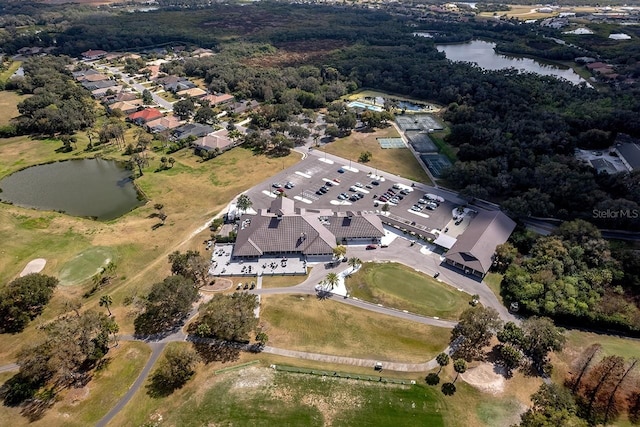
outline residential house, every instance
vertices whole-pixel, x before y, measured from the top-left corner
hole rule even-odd
[[[103,103],[110,104],[116,103],[117,102],[132,101],[138,99],[137,95],[131,92],[120,92],[110,96],[108,96],[103,99]]]
[[[191,146],[196,152],[201,151],[211,151],[218,150],[222,152],[234,147],[236,144],[233,140],[228,137],[228,130],[223,129],[204,136],[192,142]]]
[[[188,97],[195,98],[199,98],[204,97],[207,93],[206,91],[202,89],[197,87],[193,87],[188,89],[182,90],[178,92],[177,93],[178,96],[187,98]]]
[[[84,81],[80,84],[85,88],[90,91],[93,91],[97,89],[109,88],[112,87],[117,86],[117,82],[113,80],[100,80],[96,81]]]
[[[227,94],[210,94],[200,98],[204,101],[208,101],[212,107],[215,106],[226,104],[231,102],[235,99],[233,95]]]
[[[142,99],[134,99],[130,100],[115,102],[107,105],[108,111],[119,110],[123,112],[124,114],[129,115],[136,112],[142,105]]]
[[[126,119],[138,125],[143,125],[150,121],[154,120],[163,116],[161,112],[155,108],[147,108],[129,115]]]
[[[96,60],[101,58],[107,55],[107,52],[102,50],[93,50],[89,49],[91,50],[86,51],[81,54],[83,59],[90,60]]]
[[[113,85],[115,86],[111,86],[103,88],[99,88],[92,91],[91,90],[92,96],[96,99],[101,99],[109,94],[109,95],[118,93],[119,92],[123,89],[123,86],[119,85]]]
[[[468,227],[457,239],[445,255],[446,263],[462,270],[466,273],[482,278],[488,273],[493,263],[496,246],[505,243],[515,228],[516,223],[501,211],[481,211],[471,222]]]
[[[197,138],[202,137],[213,132],[214,130],[211,126],[194,123],[189,123],[174,129],[173,136],[176,140],[180,140],[185,139],[191,137],[195,137]]]
[[[168,130],[175,129],[185,123],[183,121],[171,114],[166,116],[153,120],[147,122],[145,126],[146,126],[147,130],[153,133],[157,133],[162,132]]]

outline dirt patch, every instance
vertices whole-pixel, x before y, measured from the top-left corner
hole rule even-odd
[[[494,395],[498,395],[504,393],[505,384],[506,380],[499,370],[495,365],[488,363],[483,363],[476,367],[469,370],[460,376],[463,380],[472,386],[480,390]]]
[[[231,388],[232,389],[261,388],[271,385],[273,383],[274,371],[273,369],[254,367],[248,367],[237,372],[237,376]]]
[[[211,292],[222,291],[230,289],[233,285],[233,281],[229,279],[223,278],[216,278],[212,285],[206,285],[201,288],[202,291]]]
[[[90,393],[90,388],[86,386],[79,388],[74,388],[70,389],[65,398],[68,404],[72,406],[76,406],[77,405],[88,397]]]
[[[253,66],[267,67],[290,66],[307,63],[313,59],[318,59],[326,56],[335,50],[345,46],[346,42],[335,40],[316,40],[312,41],[306,41],[282,43],[277,45],[278,51],[272,55],[265,55],[248,59],[243,61],[246,65]]]
[[[36,258],[38,259],[31,260],[24,268],[20,274],[20,278],[29,274],[41,272],[44,268],[46,264],[46,259],[40,258]]]

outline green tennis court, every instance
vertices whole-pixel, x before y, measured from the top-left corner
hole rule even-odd
[[[401,148],[406,148],[406,146],[403,141],[402,138],[377,138],[377,140],[379,144],[382,149]]]

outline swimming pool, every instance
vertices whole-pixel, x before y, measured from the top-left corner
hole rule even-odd
[[[355,108],[353,107],[368,109],[374,111],[380,112],[384,109],[381,107],[363,103],[359,101],[353,101],[348,104],[348,107]]]

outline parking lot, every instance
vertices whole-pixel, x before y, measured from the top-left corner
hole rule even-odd
[[[355,211],[364,211],[382,214],[384,204],[388,205],[388,222],[403,224],[403,227],[424,235],[435,230],[444,230],[452,219],[454,210],[459,204],[446,199],[435,189],[388,174],[360,164],[339,161],[334,157],[326,157],[321,153],[314,153],[304,160],[248,191],[247,194],[252,201],[254,210],[268,207],[273,199],[281,193],[294,200],[296,207],[310,210],[331,209],[338,212]],[[437,201],[425,199],[425,194],[432,194]]]

